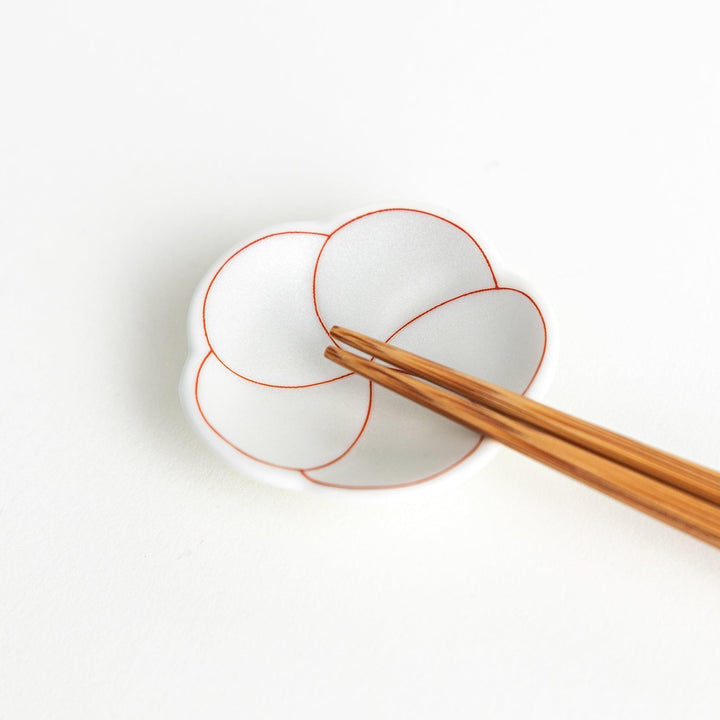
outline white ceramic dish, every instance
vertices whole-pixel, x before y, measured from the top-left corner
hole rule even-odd
[[[189,314],[189,355],[181,383],[181,397],[192,424],[216,452],[245,475],[282,487],[319,492],[342,491],[347,495],[387,494],[399,488],[438,486],[474,473],[489,459],[496,444],[355,375],[349,375],[322,356],[330,341],[327,329],[336,324],[354,329],[535,398],[545,388],[554,365],[555,333],[551,313],[536,291],[504,270],[494,249],[456,223],[428,210],[382,207],[317,224],[299,223],[266,230],[232,248],[205,276],[194,295]]]

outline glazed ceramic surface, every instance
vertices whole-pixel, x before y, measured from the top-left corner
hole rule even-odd
[[[472,473],[488,461],[495,444],[464,428],[335,365],[322,356],[333,324],[351,328],[516,391],[537,397],[546,384],[554,362],[554,328],[548,307],[524,282],[506,272],[493,249],[458,224],[427,209],[387,208],[363,212],[322,224],[285,226],[262,232],[233,248],[208,272],[195,293],[189,316],[190,352],[181,383],[181,395],[190,420],[213,449],[245,475],[283,487],[320,491],[331,489],[387,493],[391,489],[439,485]]]

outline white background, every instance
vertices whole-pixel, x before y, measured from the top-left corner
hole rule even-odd
[[[177,402],[177,382],[186,351],[185,314],[194,286],[211,263],[239,239],[272,223],[329,217],[369,203],[427,202],[450,208],[486,233],[511,268],[540,286],[555,309],[561,333],[560,363],[548,402],[714,467],[720,467],[720,345],[718,329],[720,249],[720,47],[715,2],[523,2],[325,1],[7,3],[0,26],[0,239],[1,247],[0,716],[10,718],[716,718],[720,701],[720,552],[505,450],[474,480],[437,497],[377,507],[313,498],[261,486],[228,470],[191,432]]]

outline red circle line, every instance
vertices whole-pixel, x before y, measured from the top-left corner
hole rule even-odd
[[[300,472],[318,470],[329,466],[339,461],[349,453],[364,433],[370,417],[373,399],[373,383],[368,380],[368,405],[365,417],[359,432],[351,444],[337,457],[323,464],[307,468],[301,468],[274,463],[257,457],[243,450],[232,442],[215,428],[203,412],[199,397],[199,385],[200,377],[203,367],[208,359],[213,356],[217,359],[216,355],[211,349],[202,360],[196,374],[194,388],[194,393],[196,405],[203,420],[213,433],[228,445],[241,454],[257,462],[273,467]]]
[[[337,346],[337,342],[332,338],[320,314],[317,301],[316,287],[317,281],[317,274],[320,260],[325,249],[328,243],[333,236],[343,228],[352,223],[363,218],[380,213],[391,212],[412,212],[436,218],[449,224],[459,230],[469,238],[482,255],[489,270],[493,281],[493,288],[498,289],[498,282],[491,264],[485,252],[474,237],[463,228],[457,224],[441,216],[431,212],[409,208],[397,207],[370,211],[355,217],[343,223],[328,235],[319,252],[315,265],[313,273],[312,286],[313,302],[316,315],[318,320],[333,344]]]
[[[209,295],[214,283],[227,264],[243,251],[256,244],[269,238],[284,235],[314,235],[320,237],[328,237],[325,233],[306,231],[283,231],[265,235],[250,242],[231,254],[221,265],[210,280],[203,299],[202,316],[203,331],[208,346],[218,361],[230,372],[240,378],[249,382],[266,387],[276,388],[297,389],[327,384],[351,375],[353,373],[345,373],[326,380],[311,383],[294,385],[285,385],[262,382],[241,374],[226,364],[214,348],[210,340],[207,328],[206,310]],[[326,334],[330,337],[326,330]]]
[[[405,483],[390,485],[375,485],[353,486],[330,483],[318,480],[313,478],[308,475],[308,471],[301,470],[300,473],[308,480],[319,485],[341,489],[358,490],[372,490],[395,489],[408,487],[426,482],[448,472],[459,465],[471,456],[478,448],[485,438],[481,436],[473,447],[464,455],[455,461],[450,465],[426,477]]]

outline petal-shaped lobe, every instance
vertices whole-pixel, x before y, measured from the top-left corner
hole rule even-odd
[[[472,237],[453,223],[431,214],[419,211],[398,209],[370,213],[343,225],[330,235],[318,259],[314,283],[315,298],[318,315],[326,328],[338,324],[377,337],[385,338],[402,324],[431,306],[466,292],[495,286],[495,277],[483,252]]]
[[[220,361],[230,370],[243,377],[260,383],[286,387],[309,385],[324,382],[343,374],[321,355],[329,339],[318,322],[314,309],[311,282],[317,256],[327,236],[315,233],[288,232],[271,235],[249,244],[229,258],[214,277],[206,294],[203,315],[208,343]]]
[[[369,407],[370,387],[367,381],[357,376],[346,377],[332,383],[300,388],[267,387],[238,377],[226,369],[211,353],[199,369],[196,384],[196,400],[203,419],[218,436],[240,452],[264,463],[294,469],[312,468],[334,461],[347,451],[361,432],[366,421]]]
[[[354,447],[338,462],[323,468],[307,472],[306,476],[313,481],[329,485],[352,488],[371,487],[392,487],[416,483],[446,470],[473,451],[480,441],[477,434],[374,383],[372,410],[366,429]]]
[[[534,301],[524,292],[511,288],[499,288],[470,293],[435,307],[406,324],[389,338],[389,342],[414,353],[519,393],[525,392],[535,375],[545,352],[546,332],[544,320]]]

